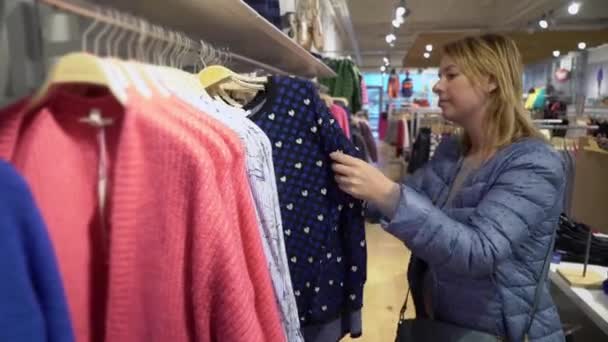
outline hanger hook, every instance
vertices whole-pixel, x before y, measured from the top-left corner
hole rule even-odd
[[[114,55],[118,57],[119,55],[120,57],[120,45],[121,43],[128,34],[129,32],[129,24],[127,16],[128,15],[118,12],[118,16],[120,27],[119,35],[116,37],[113,50],[114,50]]]
[[[181,44],[182,44],[180,52],[178,56],[178,68],[181,69],[182,69],[183,63],[183,59],[188,49],[187,42],[187,38],[183,32],[180,32],[182,39]]]
[[[142,27],[142,40],[140,40],[140,44],[138,54],[139,52],[138,60],[141,62],[145,62],[145,55],[146,45],[151,35],[150,26],[148,22],[141,18],[140,19]]]
[[[97,35],[94,40],[94,53],[95,55],[99,55],[99,49],[100,41],[103,36],[111,27],[111,26],[107,21],[106,23],[105,21],[104,26],[97,34]]]
[[[130,60],[134,58],[134,54],[133,47],[135,46],[136,40],[139,34],[139,23],[136,18],[131,15],[127,14],[126,15],[126,19],[130,22],[129,25],[131,35],[130,36],[126,41],[127,59]]]
[[[157,60],[157,64],[159,65],[163,65],[164,63],[164,57],[168,49],[169,45],[169,39],[170,31],[168,30],[163,29],[163,43],[166,45],[162,47],[162,49],[158,55]]]
[[[81,48],[83,52],[89,52],[87,48],[88,48],[87,43],[89,34],[90,34],[93,30],[99,23],[99,9],[96,5],[93,9],[95,15],[93,16],[93,20],[82,34],[82,43]]]
[[[111,29],[106,38],[105,45],[105,52],[106,56],[113,57],[112,44],[115,37],[115,36],[119,29],[116,18],[117,12],[113,9],[108,9],[109,13],[108,12],[109,21]]]

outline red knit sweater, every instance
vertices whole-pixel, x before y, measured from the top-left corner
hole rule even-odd
[[[141,103],[134,95],[124,109],[109,96],[93,100],[57,92],[46,106],[32,114],[24,115],[22,102],[0,112],[0,156],[13,162],[29,182],[46,221],[57,253],[78,341],[283,341],[284,337],[274,299],[261,304],[272,290],[265,262],[255,255],[262,254],[258,232],[250,233],[251,226],[230,216],[228,208],[236,208],[235,198],[222,196],[224,190],[216,180],[231,172],[227,165],[218,164],[206,144],[182,128],[191,122],[180,122]],[[108,245],[102,243],[97,210],[97,179],[98,147],[95,129],[78,121],[92,108],[100,108],[104,117],[113,117],[116,122],[106,130],[110,161],[110,186],[106,212]],[[233,182],[238,189],[246,179],[235,178]]]

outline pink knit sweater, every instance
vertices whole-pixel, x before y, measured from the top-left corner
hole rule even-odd
[[[0,156],[13,162],[30,184],[46,222],[57,253],[78,341],[173,341],[284,341],[275,302],[272,298],[272,289],[257,232],[251,232],[255,227],[248,222],[247,200],[223,195],[224,190],[216,180],[232,176],[234,187],[242,189],[247,180],[232,171],[243,159],[237,155],[230,166],[221,163],[208,147],[209,142],[199,140],[183,126],[197,123],[178,121],[138,101],[134,94],[124,109],[109,96],[86,100],[58,90],[45,106],[26,116],[22,111],[25,101],[0,111]],[[99,108],[105,117],[112,117],[116,122],[106,130],[110,165],[109,197],[106,210],[107,232],[100,231],[97,195],[97,167],[99,153],[95,129],[78,121],[92,108]],[[244,205],[244,213],[235,218],[229,209]]]

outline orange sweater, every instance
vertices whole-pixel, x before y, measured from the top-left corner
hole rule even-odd
[[[74,328],[78,341],[173,341],[283,341],[284,337],[274,299],[262,305],[261,299],[272,296],[272,288],[265,263],[257,255],[263,255],[258,232],[248,232],[254,227],[227,215],[227,208],[237,206],[236,202],[227,202],[217,181],[223,173],[233,174],[229,167],[238,167],[238,155],[236,164],[223,166],[211,152],[206,141],[202,141],[183,128],[195,122],[180,122],[142,103],[131,93],[129,104],[123,109],[111,96],[87,100],[58,90],[44,107],[28,115],[21,112],[27,100],[0,112],[0,157],[11,160],[29,182],[47,224],[58,258],[67,293]],[[92,109],[99,108],[103,115],[114,119],[114,124],[106,129],[110,169],[109,193],[106,211],[106,233],[100,231],[97,196],[97,169],[99,153],[95,129],[78,121]],[[232,179],[237,189],[247,182],[245,177]]]

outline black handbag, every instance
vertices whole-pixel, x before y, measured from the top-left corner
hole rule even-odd
[[[490,342],[505,341],[505,338],[448,323],[430,319],[405,319],[405,314],[410,293],[409,288],[404,303],[401,309],[395,342],[429,342],[433,341],[450,342]],[[551,253],[554,247],[556,233],[554,232],[551,243],[544,262],[541,276],[536,288],[534,300],[530,316],[529,322],[526,329],[525,340],[528,341],[528,336],[538,304],[541,291],[545,281],[550,263],[551,257]]]

